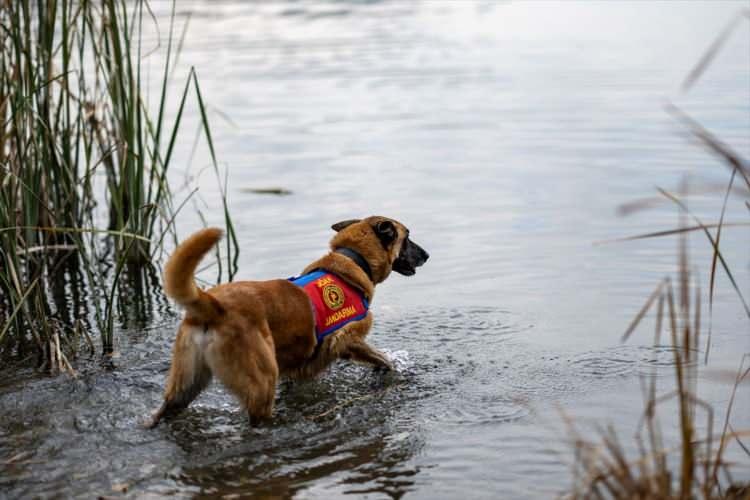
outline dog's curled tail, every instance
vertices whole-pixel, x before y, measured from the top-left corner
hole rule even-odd
[[[202,323],[208,323],[225,312],[216,298],[200,289],[194,281],[194,274],[197,266],[207,252],[219,241],[223,234],[223,230],[216,228],[207,228],[195,233],[177,247],[167,262],[164,272],[164,287],[166,295],[185,308],[188,317]]]

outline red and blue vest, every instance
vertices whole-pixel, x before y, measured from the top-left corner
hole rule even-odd
[[[322,342],[325,337],[351,322],[363,319],[368,314],[369,304],[363,293],[349,284],[338,276],[325,270],[317,270],[299,277],[289,279],[290,282],[302,288],[309,297],[313,307],[317,342]]]

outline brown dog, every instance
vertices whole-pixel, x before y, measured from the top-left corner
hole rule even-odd
[[[372,324],[372,315],[368,310],[375,285],[385,280],[392,271],[409,276],[429,258],[428,254],[409,239],[409,230],[398,221],[374,215],[362,220],[347,220],[331,226],[337,233],[330,242],[331,252],[306,267],[301,278],[293,280],[246,281],[223,284],[205,291],[196,286],[193,276],[199,262],[221,237],[221,230],[212,228],[199,231],[178,246],[165,267],[164,281],[166,294],[187,310],[174,343],[172,362],[165,389],[164,402],[147,425],[154,428],[163,417],[172,415],[187,407],[215,376],[239,399],[253,423],[272,415],[277,377],[309,378],[318,374],[338,358],[367,363],[383,369],[392,369],[391,363],[383,354],[366,343],[365,338]]]

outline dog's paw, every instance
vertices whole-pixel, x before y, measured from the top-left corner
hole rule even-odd
[[[251,428],[256,429],[262,428],[268,426],[272,420],[270,416],[266,416],[252,415],[248,414],[248,422]]]
[[[154,428],[158,425],[159,421],[159,419],[155,417],[151,417],[141,422],[141,426],[145,429],[149,429],[149,430]]]
[[[394,366],[391,362],[387,362],[387,363],[379,365],[376,365],[373,369],[374,372],[380,374],[386,374],[395,371],[395,367]]]

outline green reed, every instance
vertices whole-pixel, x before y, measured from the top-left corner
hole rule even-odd
[[[169,77],[175,57],[173,43],[174,5],[170,21],[155,111],[147,104],[148,82],[141,67],[147,56],[142,45],[144,23],[155,23],[147,1],[0,0],[0,263],[0,355],[39,355],[49,368],[72,370],[68,358],[88,329],[98,329],[104,354],[112,352],[117,291],[124,274],[150,272],[167,234],[173,234],[177,209],[166,178],[190,89],[197,91],[203,130],[210,144],[213,164],[218,171],[206,113],[195,73],[191,70],[179,100],[177,116],[169,122],[166,117]],[[70,294],[80,297],[93,311],[93,325],[75,311],[64,311]],[[227,260],[236,267],[237,246],[224,194],[223,199],[228,232]]]

